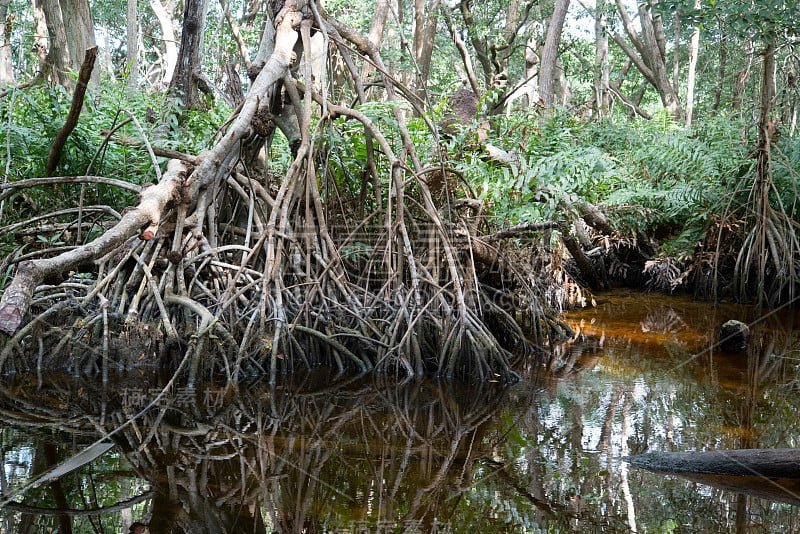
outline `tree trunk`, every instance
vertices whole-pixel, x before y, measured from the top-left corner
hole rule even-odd
[[[538,43],[535,36],[531,35],[525,43],[525,79],[511,94],[506,97],[504,102],[507,116],[511,116],[514,100],[521,99],[522,105],[527,108],[534,106],[541,105],[541,98],[539,94],[538,72],[539,58],[537,54]]]
[[[175,31],[172,20],[160,0],[150,0],[151,9],[158,20],[161,29],[163,46],[163,50],[161,58],[162,66],[161,84],[165,87],[169,87],[171,85],[178,60],[178,51]]]
[[[653,0],[648,4],[641,4],[638,11],[641,27],[641,35],[636,29],[625,7],[623,0],[616,0],[617,10],[627,35],[634,47],[629,45],[621,35],[614,33],[612,37],[614,41],[632,61],[645,78],[658,92],[664,106],[673,116],[677,120],[682,120],[683,114],[678,95],[667,74],[667,70],[665,50],[665,37],[659,16],[652,16],[651,11],[658,1]]]
[[[689,62],[687,78],[686,111],[686,129],[691,128],[693,115],[695,82],[696,74],[696,69],[699,51],[700,33],[699,26],[695,26],[691,37],[689,53]],[[700,6],[700,0],[695,0],[694,6],[698,10]]]
[[[770,190],[774,187],[773,182],[771,152],[772,139],[775,134],[776,125],[771,120],[772,101],[774,96],[776,43],[774,37],[764,46],[763,57],[762,85],[761,92],[758,143],[756,149],[756,181],[753,193],[758,196],[754,204],[758,214],[755,228],[759,229],[758,250],[757,302],[759,307],[768,299],[766,293],[766,280],[768,259],[770,255],[765,230],[769,222],[771,207],[769,198]]]
[[[596,39],[595,62],[595,87],[596,111],[599,117],[605,117],[609,115],[610,99],[610,68],[608,60],[608,32],[607,7],[606,0],[598,0],[595,12],[595,35]]]
[[[752,41],[748,39],[744,45],[744,54],[747,58],[745,66],[736,73],[736,82],[734,91],[732,107],[734,111],[739,111],[742,107],[745,91],[752,73],[754,60],[754,56],[756,55],[755,46]]]
[[[36,36],[33,48],[38,60],[38,71],[41,73],[52,70],[52,62],[48,58],[48,31],[46,23],[45,16],[40,0],[34,0],[34,11]]]
[[[556,0],[554,11],[549,23],[543,51],[541,55],[540,71],[539,76],[539,92],[545,107],[552,107],[555,101],[554,88],[554,83],[556,72],[556,63],[562,31],[568,8],[571,0]]]
[[[71,67],[64,22],[61,9],[58,0],[37,0],[42,10],[46,24],[49,41],[49,48],[48,57],[53,65],[53,75],[56,82],[71,91],[73,84],[72,80],[68,73]]]
[[[675,14],[673,50],[672,55],[672,83],[673,87],[677,92],[679,87],[680,65],[680,43],[682,27],[681,24],[682,10],[678,9]]]
[[[138,75],[138,15],[138,4],[137,0],[127,0],[126,25],[126,44],[127,48],[126,59],[126,66],[128,74],[126,86],[132,91],[137,87]]]
[[[414,51],[417,71],[415,84],[418,94],[423,98],[427,91],[427,87],[438,19],[438,13],[440,0],[428,0],[427,8],[425,0],[414,0]]]
[[[459,4],[462,17],[465,26],[468,30],[475,53],[484,75],[484,83],[488,88],[492,85],[494,70],[489,54],[487,44],[482,32],[478,29],[471,7],[471,0],[463,0]]]
[[[6,85],[15,83],[15,79],[12,60],[11,39],[11,34],[13,27],[13,21],[7,18],[8,8],[11,0],[0,0],[0,25],[3,25],[0,29],[0,59],[0,88]]]
[[[195,74],[201,67],[201,59],[203,39],[203,34],[208,6],[208,0],[187,0],[184,11],[180,49],[175,74],[170,87],[170,91],[180,98],[184,107],[194,109],[204,107],[201,99],[198,78]]]
[[[731,450],[719,450],[676,452],[657,452],[627,457],[623,459],[636,467],[662,473],[675,474],[692,481],[738,493],[742,496],[750,495],[771,501],[784,502],[796,505],[800,504],[798,489],[800,478],[799,462],[800,456],[800,449],[735,449]]]
[[[623,459],[637,467],[653,471],[667,473],[682,473],[713,474],[733,476],[759,476],[773,478],[800,478],[800,449],[734,449],[730,450],[718,450],[675,452],[656,452],[627,457]]]
[[[375,9],[368,36],[369,41],[375,49],[380,50],[382,45],[385,26],[389,11],[389,0],[376,0]],[[362,78],[366,80],[374,71],[374,66],[369,63],[365,63],[362,72]]]
[[[60,0],[61,9],[66,37],[71,69],[77,73],[80,69],[87,49],[96,46],[94,23],[89,5],[87,0]],[[92,82],[98,84],[100,80],[99,69],[94,69],[92,75]]]

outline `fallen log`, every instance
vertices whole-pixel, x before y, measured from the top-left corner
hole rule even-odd
[[[652,471],[681,474],[685,473],[730,475],[735,476],[750,476],[800,478],[800,449],[740,449],[734,450],[671,452],[656,452],[622,458],[633,466]]]
[[[691,481],[725,490],[778,502],[800,505],[800,449],[742,449],[692,452],[658,452],[626,457],[622,459],[636,467],[659,473],[672,474]]]
[[[481,239],[488,241],[494,241],[518,236],[518,235],[550,229],[563,227],[566,223],[563,221],[544,221],[540,222],[528,222],[519,224],[511,227],[505,228],[494,233],[482,237]]]

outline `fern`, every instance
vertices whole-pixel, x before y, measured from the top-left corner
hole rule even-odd
[[[725,171],[715,157],[715,152],[705,143],[698,139],[688,137],[682,132],[676,132],[641,147],[634,153],[633,158],[657,183],[667,182],[677,180],[697,179],[709,181],[718,180]]]
[[[568,193],[577,193],[592,202],[596,202],[603,194],[611,189],[620,179],[616,161],[609,155],[596,147],[573,147],[542,157],[534,155],[529,158],[528,167],[524,180],[528,186],[534,187],[538,185]]]

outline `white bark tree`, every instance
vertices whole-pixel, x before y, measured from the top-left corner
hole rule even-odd
[[[10,4],[10,0],[0,0],[0,87],[9,84],[15,83],[15,78],[12,61],[11,38],[11,32],[13,25],[13,20],[9,18],[8,8]]]
[[[696,78],[696,70],[699,52],[700,34],[700,28],[698,24],[695,24],[690,41],[689,60],[687,79],[686,110],[686,120],[685,124],[687,128],[691,128],[693,116],[695,84]],[[694,6],[696,10],[700,8],[700,0],[695,0]]]
[[[161,63],[161,69],[160,82],[163,87],[167,87],[171,84],[174,74],[178,59],[178,51],[175,28],[173,24],[173,20],[160,0],[150,0],[150,6],[159,23],[161,30],[162,38]]]
[[[436,30],[440,0],[414,0],[414,33],[413,38],[416,69],[415,85],[417,90],[420,94],[426,92],[435,40]]]

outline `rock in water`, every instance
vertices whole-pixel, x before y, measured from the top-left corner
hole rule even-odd
[[[749,341],[750,333],[749,327],[743,322],[735,320],[729,320],[723,324],[720,330],[719,341],[721,351],[727,353],[737,353],[746,350]]]

